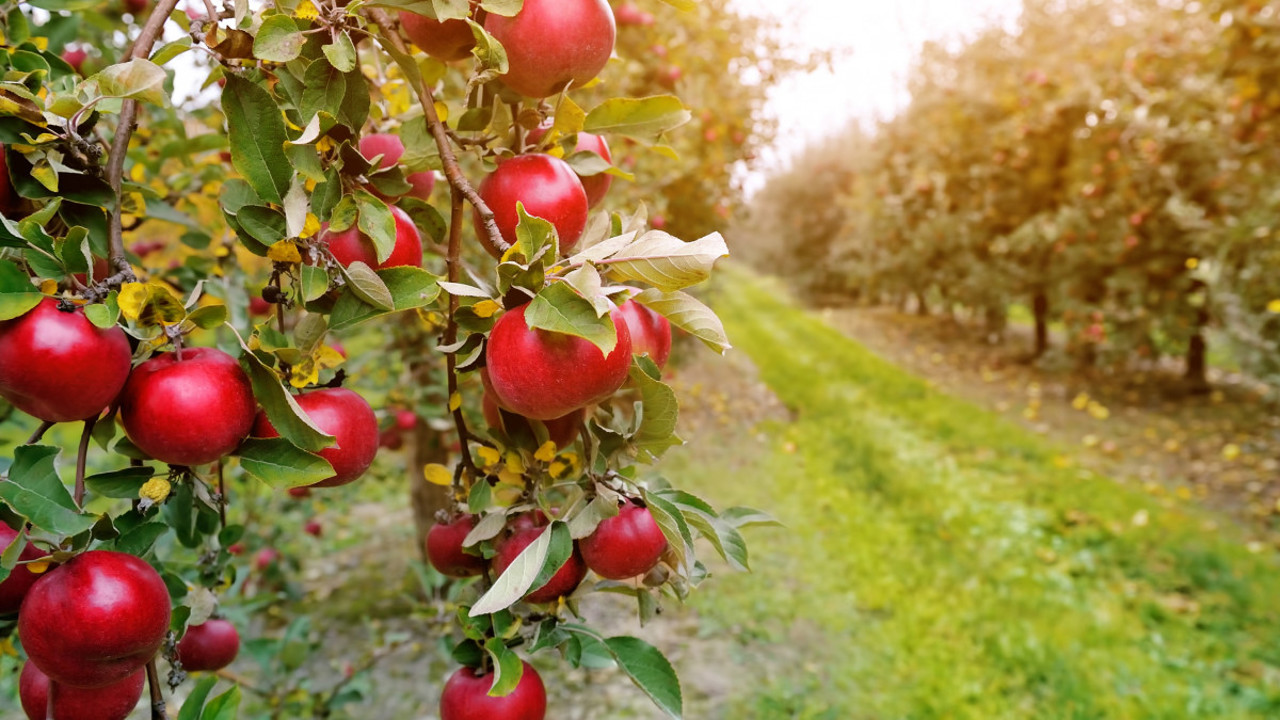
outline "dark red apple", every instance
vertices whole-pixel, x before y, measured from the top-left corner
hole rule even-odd
[[[533,436],[534,432],[529,419],[515,413],[503,410],[490,392],[485,392],[482,402],[482,409],[486,422],[492,427],[505,430],[510,435],[526,433]],[[558,449],[565,449],[577,439],[585,414],[585,409],[581,408],[559,418],[542,421],[548,433],[548,439],[555,443]]]
[[[252,294],[249,299],[248,309],[251,316],[258,317],[264,317],[269,316],[274,312],[275,306],[266,300],[259,294]]]
[[[177,658],[186,671],[215,671],[226,667],[234,661],[238,653],[240,645],[240,637],[234,625],[225,619],[210,619],[202,624],[188,627],[182,639],[177,645]]]
[[[87,52],[82,48],[77,46],[65,49],[60,58],[74,69],[78,73],[80,73],[84,62],[87,58]]]
[[[306,522],[304,526],[304,532],[314,537],[318,538],[322,536],[323,532],[323,526],[318,520],[312,519]]]
[[[619,389],[627,378],[631,362],[631,337],[626,323],[615,312],[614,321],[618,341],[607,357],[591,342],[575,336],[529,328],[525,320],[526,305],[506,312],[493,327],[487,346],[487,373],[496,399],[502,407],[525,417],[545,421],[561,418],[587,405],[604,401]]]
[[[379,439],[379,447],[394,451],[399,450],[404,447],[404,438],[398,428],[392,427],[380,432]]]
[[[133,15],[139,15],[147,10],[149,6],[149,0],[124,0],[124,4],[126,11]]]
[[[672,340],[670,324],[666,318],[634,300],[629,300],[621,305],[618,312],[630,331],[632,343],[632,352],[636,355],[648,355],[660,368],[664,368],[669,358]]]
[[[326,229],[321,235],[320,241],[327,244],[334,258],[345,267],[359,260],[375,270],[401,266],[421,267],[423,259],[423,248],[420,233],[407,213],[392,205],[390,209],[395,220],[396,236],[393,250],[385,262],[378,264],[375,246],[371,240],[354,225],[342,233],[335,233]]]
[[[31,572],[24,563],[15,566],[7,578],[0,585],[0,615],[6,615],[18,612],[24,598],[39,576]],[[19,537],[19,532],[0,522],[0,554]],[[28,542],[19,555],[19,562],[37,560],[44,557],[44,553]]]
[[[408,431],[413,429],[417,426],[418,419],[416,415],[413,411],[405,409],[396,410],[395,417],[395,423],[397,428],[403,431]]]
[[[272,547],[263,548],[255,555],[254,562],[255,568],[260,571],[265,571],[277,562],[281,557],[279,552]]]
[[[586,176],[578,175],[587,196],[589,208],[594,208],[603,200],[612,185],[613,176],[603,172],[594,175]],[[606,139],[602,136],[585,132],[578,132],[576,136],[576,142],[573,152],[593,152],[600,156],[607,162],[612,163],[611,153]],[[547,127],[543,126],[531,131],[528,137],[528,141],[535,144],[541,141],[547,131]]]
[[[446,524],[437,523],[429,530],[425,542],[428,559],[432,566],[441,573],[449,577],[462,578],[481,575],[489,563],[483,558],[463,552],[463,541],[476,525],[476,516],[465,514]]]
[[[503,45],[509,59],[509,72],[500,78],[512,90],[527,97],[544,98],[559,92],[571,83],[573,87],[581,87],[595,78],[606,65],[613,51],[616,35],[614,15],[606,0],[525,0],[522,9],[513,19],[490,13],[484,23],[484,28]]]
[[[159,574],[141,558],[120,552],[95,550],[77,556],[41,576],[28,593],[19,614],[18,631],[29,659],[56,683],[73,687],[94,688],[124,681],[152,659],[161,646],[170,625],[171,605],[168,591]]]
[[[571,595],[586,576],[587,568],[575,543],[573,552],[567,561],[542,588],[534,588],[523,598],[526,602],[538,604],[553,602],[562,596]],[[518,529],[499,542],[493,560],[495,572],[500,576],[505,571],[524,549],[546,531],[546,527],[530,527]]]
[[[543,154],[532,154],[512,158],[504,162],[480,184],[479,193],[494,215],[503,239],[510,244],[515,243],[518,221],[517,202],[522,203],[527,214],[550,221],[556,227],[561,253],[567,253],[580,239],[588,218],[588,200],[582,184],[570,166],[562,160]],[[475,218],[477,233],[486,250],[495,257],[501,257],[499,250],[490,243],[477,211]]]
[[[477,675],[474,669],[467,667],[461,668],[450,677],[441,693],[440,720],[545,720],[547,701],[545,686],[536,670],[525,661],[520,681],[513,692],[503,697],[492,697],[487,694],[494,681],[492,675]]]
[[[311,488],[303,486],[305,487],[292,487],[287,490],[288,495],[296,499],[301,499],[309,497],[312,493]]]
[[[615,580],[623,580],[644,574],[657,565],[669,544],[649,509],[630,500],[621,506],[617,516],[603,520],[592,534],[580,541],[580,550],[587,567],[603,578]]]
[[[97,416],[117,398],[130,375],[132,352],[127,337],[120,327],[101,329],[91,323],[80,308],[65,312],[59,309],[59,300],[44,298],[37,306],[20,317],[0,323],[0,395],[19,409],[42,420],[53,422],[75,421]]]
[[[127,436],[141,450],[157,460],[174,465],[196,466],[211,463],[234,451],[252,428],[257,407],[249,380],[234,358],[216,348],[189,348],[159,355],[139,365],[133,372],[121,396],[120,415]]]
[[[632,3],[623,3],[615,9],[615,15],[617,26],[650,26],[654,24],[655,20],[654,16],[647,12],[642,11]]]
[[[361,155],[370,160],[380,155],[382,156],[377,169],[385,169],[395,166],[403,155],[405,149],[401,140],[397,135],[386,133],[375,133],[361,137],[358,146]]]
[[[426,201],[430,201],[432,192],[436,183],[436,174],[432,171],[423,171],[421,172],[413,173],[406,176],[406,180],[410,185],[412,189],[406,195]]]
[[[19,694],[20,702],[28,720],[126,720],[132,713],[141,697],[146,681],[146,670],[139,670],[122,680],[103,687],[84,689],[58,683],[53,686],[52,714],[48,714],[49,707],[50,679],[32,662],[25,662],[19,680]]]
[[[376,415],[365,399],[353,391],[343,388],[327,388],[306,393],[296,398],[298,404],[316,426],[336,438],[336,445],[322,450],[318,454],[330,462],[334,470],[334,475],[310,487],[333,487],[347,484],[359,478],[371,465],[376,455],[379,441],[379,429]],[[264,438],[277,437],[278,433],[271,424],[265,413],[260,413],[253,428],[253,436]]]
[[[465,20],[453,19],[444,22],[403,10],[400,14],[401,24],[405,34],[417,47],[433,57],[446,62],[461,60],[467,58],[475,44],[475,39],[470,26]],[[473,2],[473,7],[479,3]]]

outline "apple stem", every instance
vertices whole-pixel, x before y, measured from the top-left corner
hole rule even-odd
[[[24,444],[27,445],[32,445],[40,441],[46,433],[55,423],[50,421],[43,421],[33,434],[30,436]]]
[[[82,507],[85,491],[86,462],[88,449],[94,427],[97,421],[97,416],[85,419],[78,449],[75,480],[74,497],[76,507]]]
[[[513,148],[517,154],[523,154],[524,150],[525,133],[523,128],[518,121],[520,108],[520,102],[511,102],[509,106],[512,114],[514,131]]]
[[[166,704],[163,695],[158,673],[156,660],[154,657],[147,663],[146,670],[150,695],[152,720],[167,720]]]

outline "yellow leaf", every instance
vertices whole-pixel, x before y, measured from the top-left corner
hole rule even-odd
[[[437,101],[435,104],[435,110],[441,122],[447,122],[449,118],[449,110],[447,105],[442,102]]]
[[[296,244],[288,240],[282,240],[273,244],[268,250],[268,258],[274,262],[296,264],[301,264],[301,257]]]
[[[568,471],[572,468],[569,464],[561,460],[556,460],[549,466],[548,473],[555,479],[561,479],[568,475]]]
[[[482,467],[489,468],[495,466],[501,461],[501,454],[494,448],[486,446],[481,446],[477,449],[477,453],[481,461]]]
[[[479,302],[472,306],[472,308],[476,315],[481,318],[489,318],[502,309],[498,303],[492,300],[487,299]]]
[[[119,292],[117,300],[122,315],[128,320],[135,321],[139,319],[148,294],[146,286],[138,281],[123,284]]]
[[[456,392],[449,397],[449,409],[451,412],[456,411],[462,406],[462,397],[460,393]]]
[[[1269,302],[1267,306],[1267,312],[1274,314],[1280,314],[1280,299],[1276,299]]]
[[[322,153],[330,151],[334,148],[334,143],[327,135],[319,139],[316,143],[316,147],[317,151]]]
[[[1187,258],[1186,265],[1187,269],[1194,270],[1199,266],[1200,262],[1198,258]]]
[[[507,452],[505,460],[506,469],[510,472],[518,474],[523,474],[525,467],[523,459],[519,453],[515,451]]]
[[[1242,450],[1239,445],[1232,443],[1225,446],[1222,451],[1222,455],[1224,459],[1230,462],[1239,459],[1242,454]]]
[[[425,465],[423,469],[424,477],[429,483],[440,486],[451,486],[453,481],[453,474],[448,468],[441,464],[434,463]]]
[[[1090,402],[1090,398],[1088,394],[1082,392],[1075,397],[1072,402],[1072,407],[1077,410],[1083,411],[1087,408]]]
[[[130,169],[129,174],[132,180],[138,183],[142,183],[145,181],[146,173],[146,167],[140,163],[135,163]]]
[[[315,5],[309,0],[303,0],[297,7],[294,12],[294,17],[306,20],[315,20],[319,18],[319,12]]]
[[[55,279],[46,279],[40,282],[40,293],[47,295],[53,295],[57,293],[58,283]]]
[[[308,213],[305,221],[304,228],[300,236],[305,239],[315,236],[321,230],[321,224],[317,217],[312,213]]]
[[[42,574],[48,570],[51,563],[47,561],[35,561],[26,564],[25,567],[33,574]]]
[[[551,441],[547,441],[539,447],[535,454],[535,459],[541,462],[551,462],[555,457],[557,450],[555,442]]]
[[[13,657],[17,657],[18,653],[14,645],[12,637],[7,637],[0,641],[0,654]]]
[[[523,484],[523,475],[512,471],[508,469],[503,469],[498,474],[500,482],[510,485],[518,486]]]
[[[150,500],[154,503],[161,503],[168,497],[171,491],[171,484],[166,478],[160,477],[153,477],[142,486],[139,492],[139,498]]]

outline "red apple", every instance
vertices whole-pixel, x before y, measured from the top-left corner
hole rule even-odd
[[[658,564],[668,545],[667,540],[648,509],[630,500],[620,507],[619,515],[603,520],[592,534],[580,541],[580,550],[587,567],[603,578],[615,580],[624,580],[646,573]]]
[[[403,10],[400,14],[401,24],[405,34],[417,47],[433,57],[446,62],[461,60],[467,58],[475,44],[475,39],[470,26],[465,20],[453,19],[444,22]],[[472,2],[473,7],[478,3]]]
[[[648,355],[660,368],[664,368],[669,358],[672,340],[670,324],[666,318],[634,300],[629,300],[621,305],[618,312],[629,329],[632,342],[632,352],[636,355]]]
[[[53,422],[81,420],[97,416],[118,397],[130,374],[132,351],[127,337],[120,327],[101,329],[91,323],[80,308],[63,312],[57,299],[44,298],[36,307],[19,317],[0,323],[0,395],[19,409],[42,420]]]
[[[287,490],[288,495],[296,499],[301,499],[309,497],[312,493],[311,488],[303,486],[305,487],[292,487]]]
[[[614,15],[606,0],[525,0],[522,9],[513,19],[490,13],[483,25],[505,48],[509,62],[509,72],[500,77],[509,88],[526,97],[543,98],[559,92],[571,83],[573,87],[581,87],[595,78],[606,65],[613,51],[616,35]]]
[[[31,572],[24,563],[15,566],[7,578],[0,585],[0,614],[6,615],[18,612],[24,598],[39,576]],[[19,532],[0,522],[0,554],[19,537]],[[22,550],[17,559],[21,562],[37,560],[45,556],[35,545],[28,543]]]
[[[47,714],[51,680],[32,662],[25,662],[19,680],[19,692],[20,702],[28,720],[126,720],[132,713],[141,697],[146,681],[146,670],[139,670],[122,680],[103,687],[86,689],[59,684],[53,686],[52,714]]]
[[[517,202],[522,203],[527,214],[550,221],[556,228],[561,252],[566,253],[579,241],[587,223],[589,204],[582,183],[569,165],[562,160],[542,153],[514,157],[504,162],[480,184],[479,193],[493,213],[503,239],[510,244],[515,243],[518,220]],[[502,253],[492,245],[476,211],[475,220],[477,234],[486,250],[497,259]]]
[[[29,659],[57,684],[94,689],[123,681],[149,662],[160,648],[169,628],[171,609],[169,593],[159,574],[142,559],[121,552],[94,550],[79,555],[42,575],[30,590],[19,613],[18,631]]]
[[[406,180],[410,185],[412,189],[407,193],[407,197],[412,197],[430,202],[432,192],[435,186],[437,179],[434,171],[423,171],[406,175]]]
[[[60,58],[74,69],[77,73],[81,72],[82,67],[84,62],[87,58],[87,52],[79,46],[65,49]]]
[[[225,619],[210,619],[202,624],[188,627],[183,637],[177,645],[177,658],[186,671],[215,671],[226,667],[234,661],[239,651],[240,637],[234,625]]]
[[[614,320],[618,343],[606,357],[597,346],[581,337],[529,328],[525,320],[526,305],[506,312],[495,325],[487,345],[487,371],[496,399],[502,407],[525,417],[544,421],[560,418],[587,405],[604,401],[620,388],[627,378],[631,362],[631,339],[627,324],[615,315]]]
[[[259,294],[254,294],[250,296],[248,309],[251,316],[258,317],[263,317],[270,316],[274,311],[274,305],[266,300]]]
[[[631,3],[624,3],[615,9],[615,15],[617,26],[650,26],[654,24],[655,20],[653,15],[643,11]]]
[[[174,465],[196,466],[211,463],[234,451],[252,428],[257,407],[248,378],[232,356],[213,348],[189,348],[159,355],[137,366],[121,394],[120,416],[127,436],[141,450],[157,460]]]
[[[345,267],[359,260],[374,269],[382,269],[400,266],[422,267],[423,249],[421,237],[417,228],[407,213],[392,205],[390,209],[395,220],[396,236],[393,250],[385,262],[378,264],[374,243],[355,226],[337,234],[326,229],[321,235],[320,242],[327,244],[334,258]]]
[[[149,0],[124,0],[124,5],[127,12],[133,15],[139,15],[147,10],[149,6]]]
[[[394,451],[399,450],[404,447],[404,440],[398,428],[392,427],[380,432],[379,437],[379,447]]]
[[[607,194],[614,178],[607,173],[603,172],[594,175],[586,176],[578,175],[587,196],[589,208],[594,208],[602,201]],[[573,152],[593,152],[600,156],[607,162],[612,163],[611,153],[606,139],[602,136],[585,132],[578,132],[576,136],[576,143]],[[536,144],[545,136],[548,128],[544,126],[529,132],[528,142]]]
[[[323,533],[323,526],[318,520],[312,519],[306,522],[304,526],[304,532],[314,537],[320,538]]]
[[[562,596],[571,595],[586,576],[587,568],[575,543],[574,551],[566,562],[543,587],[533,589],[523,598],[526,602],[538,604],[553,602]],[[505,571],[524,549],[546,531],[546,527],[518,528],[499,543],[493,560],[495,572],[500,576]]]
[[[273,548],[267,547],[260,550],[256,555],[254,559],[255,568],[259,571],[265,571],[277,562],[281,557],[279,552]]]
[[[525,661],[521,678],[514,691],[504,697],[492,697],[487,694],[493,683],[492,675],[477,675],[474,669],[467,667],[461,668],[450,677],[441,693],[440,720],[545,720],[547,701],[545,686],[536,670]]]
[[[334,470],[334,475],[310,487],[333,487],[347,484],[359,478],[371,465],[376,455],[379,441],[378,421],[372,409],[364,398],[352,391],[344,388],[328,388],[309,392],[296,398],[298,404],[316,426],[336,438],[336,445],[322,450],[318,454],[330,462]],[[253,436],[263,438],[277,437],[278,433],[271,424],[265,413],[260,413],[253,428]]]
[[[491,392],[485,392],[482,403],[482,409],[485,420],[491,427],[505,430],[509,436],[526,433],[531,436],[535,436],[529,419],[501,408]],[[585,408],[580,408],[560,418],[542,421],[547,431],[548,439],[555,443],[557,449],[565,449],[577,439],[585,414]]]
[[[403,155],[405,149],[401,140],[397,135],[386,133],[375,133],[361,137],[358,146],[361,155],[370,160],[380,155],[382,156],[379,162],[378,169],[385,169],[395,166]]]
[[[650,223],[654,229],[663,230],[667,225],[667,221],[664,215],[656,215],[651,218]]]
[[[410,410],[404,409],[396,410],[395,417],[395,423],[397,428],[403,431],[408,431],[413,429],[417,426],[418,419],[415,413]]]
[[[425,542],[426,552],[431,565],[441,573],[449,577],[462,578],[481,575],[487,567],[487,561],[483,558],[464,552],[462,542],[476,525],[476,516],[465,514],[446,524],[437,523],[429,530]]]
[[[227,552],[232,555],[237,556],[241,555],[245,551],[245,547],[243,543],[237,542],[227,547]]]

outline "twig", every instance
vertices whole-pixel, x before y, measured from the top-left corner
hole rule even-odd
[[[158,673],[156,660],[154,656],[148,663],[146,667],[147,678],[150,692],[151,710],[151,720],[167,720],[166,704],[163,696]]]
[[[461,254],[461,227],[463,220],[464,208],[462,196],[456,188],[451,186],[451,213],[447,257],[447,275],[450,282],[456,282],[460,276]],[[452,413],[457,430],[461,447],[461,458],[460,469],[469,469],[471,478],[476,478],[479,474],[472,460],[469,445],[470,436],[460,404]],[[459,298],[451,293],[449,297],[447,320],[443,342],[447,347],[456,344],[458,329],[456,314],[459,307]],[[459,387],[456,366],[456,353],[448,353],[446,359],[448,401],[451,405]]]
[[[212,673],[217,677],[227,680],[257,695],[264,697],[272,697],[273,693],[270,691],[256,686],[246,678],[232,671],[225,669],[220,669]]]
[[[46,433],[55,423],[51,421],[43,421],[33,434],[32,434],[24,444],[27,445],[32,445],[40,441]]]
[[[217,482],[219,501],[219,511],[221,528],[225,529],[227,524],[226,509],[227,502],[224,479],[223,465],[220,460],[217,464]]]
[[[454,190],[462,195],[474,207],[480,218],[490,242],[501,253],[505,253],[511,246],[503,239],[492,211],[463,174],[451,145],[448,131],[436,112],[434,93],[419,76],[414,89],[423,108],[426,121],[440,152],[440,156],[446,177]],[[401,56],[409,56],[408,51],[389,16],[382,10],[370,7],[366,13],[382,31],[380,43],[393,49]]]
[[[74,493],[74,499],[77,507],[82,506],[85,492],[85,472],[88,447],[92,436],[93,429],[97,421],[97,415],[85,420],[81,438],[78,449]]]

